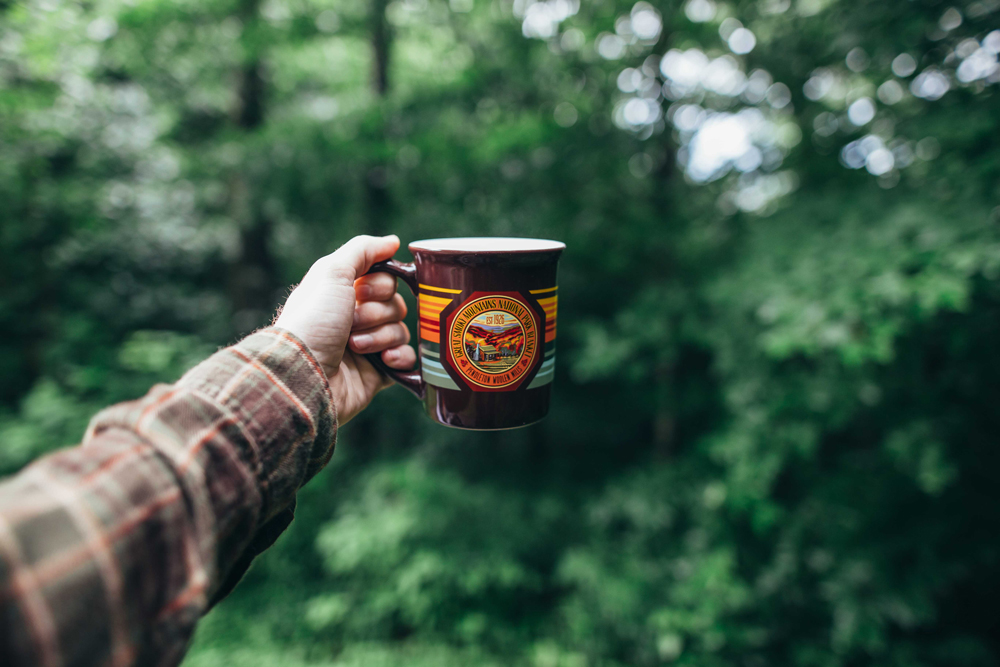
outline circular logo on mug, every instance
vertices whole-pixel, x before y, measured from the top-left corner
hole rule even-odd
[[[537,325],[534,313],[519,298],[509,295],[491,295],[473,299],[463,305],[452,318],[449,330],[449,347],[456,370],[472,385],[489,389],[499,389],[516,385],[532,367],[537,355],[538,345]]]

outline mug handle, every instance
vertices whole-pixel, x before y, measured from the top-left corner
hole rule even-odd
[[[423,400],[426,394],[426,383],[423,381],[418,351],[417,364],[414,369],[407,371],[401,371],[390,368],[382,361],[381,353],[364,354],[367,359],[376,369],[402,386],[415,395],[419,399]],[[416,298],[418,294],[418,285],[416,277],[416,268],[414,264],[391,259],[386,261],[375,263],[365,275],[380,272],[388,273],[402,279],[408,286]]]

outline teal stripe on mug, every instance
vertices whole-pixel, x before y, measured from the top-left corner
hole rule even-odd
[[[539,369],[537,374],[527,388],[531,389],[545,385],[553,381],[554,376],[554,370],[555,358],[553,357],[545,361]]]
[[[422,372],[427,383],[443,388],[459,390],[460,388],[449,375],[441,363],[424,354],[421,358]],[[527,388],[530,389],[546,385],[554,379],[554,369],[555,359],[552,355],[541,366],[537,374]]]
[[[426,356],[421,356],[421,371],[425,382],[438,387],[448,389],[459,390],[460,388],[447,373],[442,365]]]
[[[422,356],[421,360],[421,364],[425,367],[429,367],[443,374],[447,375],[447,371],[441,363],[435,360],[425,356]]]

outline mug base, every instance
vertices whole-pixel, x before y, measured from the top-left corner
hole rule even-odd
[[[548,415],[551,384],[533,389],[507,392],[484,392],[456,391],[428,385],[425,400],[425,412],[433,421],[451,428],[474,431],[499,431],[526,427],[542,420]]]
[[[534,425],[543,421],[544,417],[535,420],[527,423],[513,426],[486,428],[473,427],[444,423],[428,415],[433,422],[439,425],[458,430],[469,431],[487,432],[488,431],[506,431],[519,429]]]

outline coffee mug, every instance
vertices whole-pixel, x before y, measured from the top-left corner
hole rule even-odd
[[[368,273],[386,272],[404,280],[419,301],[419,362],[413,371],[397,371],[386,366],[378,354],[366,355],[375,367],[423,400],[428,415],[442,425],[466,429],[485,430],[518,428],[541,420],[548,412],[554,374],[557,302],[557,262],[566,245],[560,242],[540,239],[475,237],[422,240],[408,244],[414,263],[391,260],[375,264]]]

